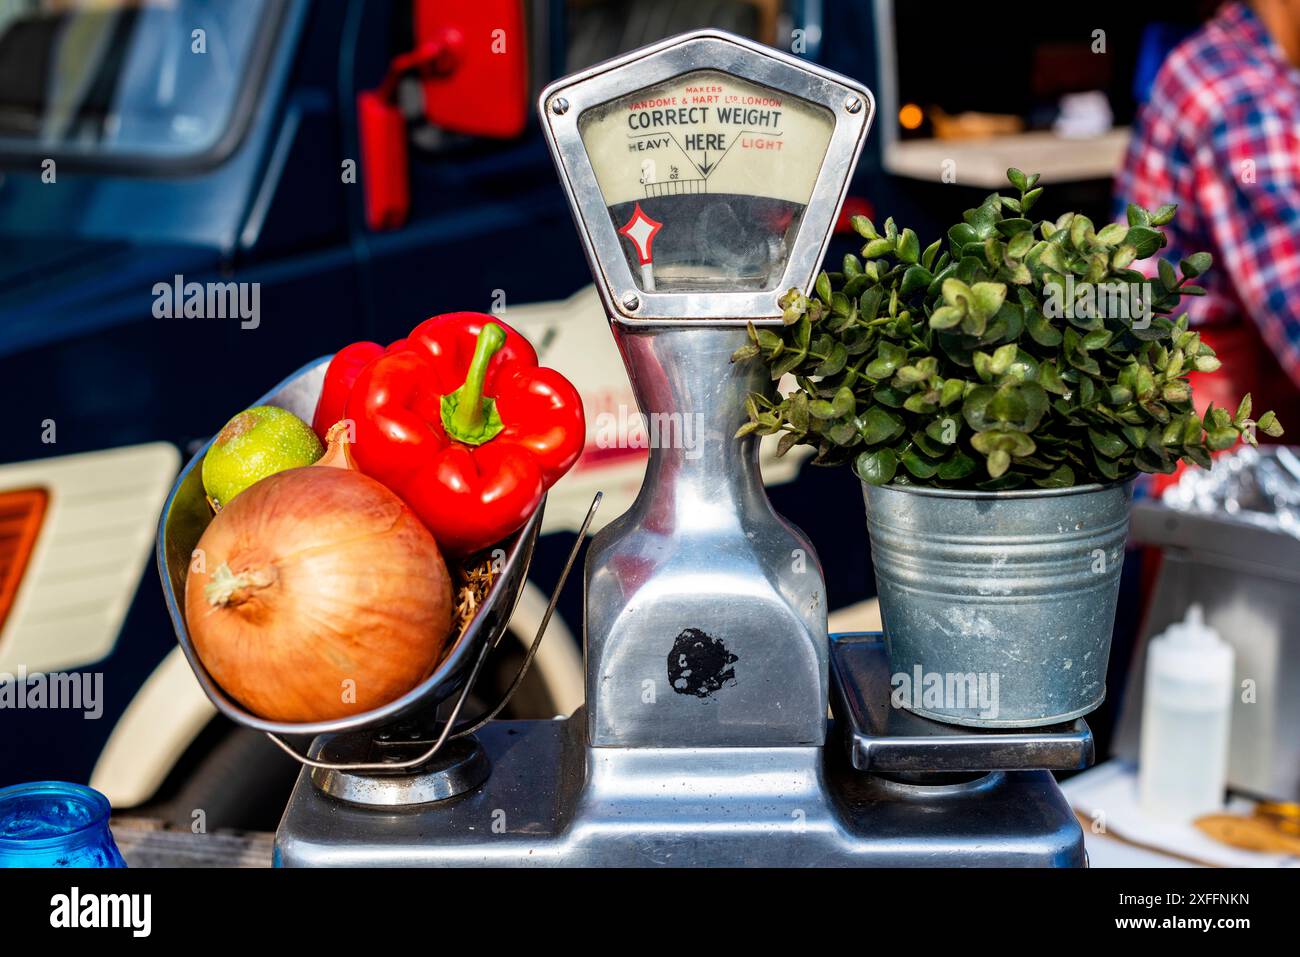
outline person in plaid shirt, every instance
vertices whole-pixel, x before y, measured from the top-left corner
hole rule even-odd
[[[1127,157],[1115,184],[1119,216],[1129,202],[1151,209],[1167,203],[1179,204],[1177,219],[1165,228],[1171,244],[1159,254],[1177,260],[1201,249],[1213,253],[1215,268],[1195,282],[1206,287],[1207,295],[1182,301],[1206,342],[1216,349],[1224,367],[1211,377],[1194,376],[1193,385],[1200,409],[1209,400],[1234,410],[1239,396],[1252,391],[1256,414],[1272,407],[1285,424],[1300,422],[1300,71],[1300,0],[1257,0],[1252,4],[1228,2],[1199,30],[1176,47],[1164,62],[1136,121]]]

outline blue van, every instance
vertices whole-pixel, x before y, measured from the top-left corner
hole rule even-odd
[[[189,824],[192,809],[204,808],[207,826],[273,827],[297,768],[266,740],[217,718],[179,655],[149,558],[158,510],[182,462],[231,416],[296,368],[355,339],[396,339],[429,314],[463,308],[499,312],[581,388],[590,414],[627,408],[631,395],[532,109],[536,94],[549,79],[690,28],[717,26],[795,51],[873,81],[872,4],[769,0],[338,0],[115,0],[83,6],[50,0],[3,0],[0,4],[0,383],[5,425],[0,453],[0,785],[41,778],[89,781],[124,808]],[[543,541],[514,627],[528,639],[592,492],[605,489],[604,521],[616,516],[638,487],[645,453],[633,445],[583,463],[551,497]],[[765,460],[775,504],[820,542],[844,535],[840,512],[860,516],[859,491],[851,475]],[[521,717],[565,712],[581,701],[580,589],[569,587],[535,672],[512,706]],[[870,569],[859,549],[827,561],[833,603],[843,604],[869,593]],[[485,686],[507,682],[522,648],[503,648]],[[491,52],[456,44],[457,36],[498,23]]]

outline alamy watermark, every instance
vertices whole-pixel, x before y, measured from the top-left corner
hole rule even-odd
[[[114,928],[130,930],[133,937],[149,937],[151,932],[152,895],[148,893],[83,893],[74,884],[68,892],[53,895],[50,899],[51,912],[49,919],[50,927],[57,929],[110,929]]]
[[[599,448],[680,448],[686,450],[685,458],[694,460],[704,454],[701,445],[704,429],[704,417],[702,413],[645,413],[631,410],[627,405],[619,405],[617,412],[600,412],[596,418],[595,444]]]
[[[260,282],[208,282],[186,281],[183,275],[175,274],[171,282],[158,282],[151,288],[154,297],[153,310],[154,318],[183,318],[216,319],[238,318],[242,329],[256,329],[260,324]]]
[[[0,710],[81,710],[85,720],[97,720],[103,715],[103,672],[67,673],[37,673],[29,675],[25,666],[19,666],[16,674],[0,671]]]
[[[928,672],[916,664],[911,673],[899,672],[891,675],[891,703],[894,707],[935,712],[978,710],[978,718],[994,721],[999,715],[999,673],[950,673]]]
[[[1044,313],[1050,319],[1099,317],[1127,320],[1134,329],[1145,329],[1150,326],[1153,314],[1152,305],[1154,294],[1151,282],[1130,283],[1114,282],[1093,283],[1084,281],[1076,282],[1073,275],[1066,275],[1064,283],[1051,282],[1044,285],[1045,294]]]

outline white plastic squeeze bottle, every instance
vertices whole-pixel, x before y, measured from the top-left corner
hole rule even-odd
[[[1205,623],[1201,606],[1192,604],[1183,622],[1174,624],[1150,642],[1148,648],[1139,763],[1139,798],[1144,811],[1167,820],[1189,821],[1202,814],[1221,809],[1224,799],[1234,672],[1234,649]]]

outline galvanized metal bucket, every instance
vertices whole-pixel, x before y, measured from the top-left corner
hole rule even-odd
[[[1128,523],[1131,482],[1113,484],[998,492],[956,491],[905,486],[863,487],[883,624],[890,644],[894,705],[937,720],[973,727],[1032,727],[1069,721],[1094,709],[1102,702]]]

